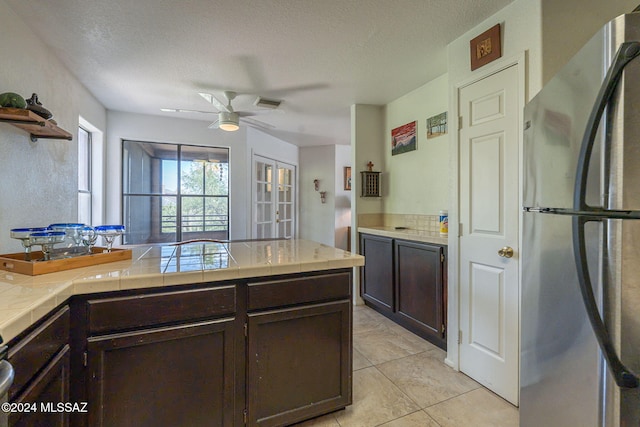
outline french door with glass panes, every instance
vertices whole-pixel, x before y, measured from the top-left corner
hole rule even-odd
[[[252,194],[253,206],[252,237],[260,239],[265,238],[292,238],[295,233],[295,166],[259,156],[253,155],[253,175],[252,179],[253,185]]]

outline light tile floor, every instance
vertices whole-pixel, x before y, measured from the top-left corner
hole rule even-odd
[[[354,308],[353,404],[346,409],[296,425],[300,427],[457,427],[518,427],[518,409],[465,375],[455,371],[444,364],[445,352],[394,323],[368,307],[358,306]]]

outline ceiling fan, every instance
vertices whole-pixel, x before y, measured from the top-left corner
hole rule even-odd
[[[210,124],[208,128],[219,128],[226,131],[235,131],[239,129],[240,122],[252,127],[264,129],[273,129],[275,126],[249,117],[259,115],[259,112],[243,111],[235,111],[231,104],[232,100],[236,98],[237,92],[227,90],[222,93],[226,100],[226,104],[222,102],[212,94],[199,91],[199,95],[214,106],[218,112],[186,109],[175,109],[163,108],[162,111],[169,112],[192,113],[201,113],[218,114],[217,120]],[[258,97],[254,103],[256,106],[269,109],[276,109],[281,102]]]

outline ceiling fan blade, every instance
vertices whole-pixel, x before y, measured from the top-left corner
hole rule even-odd
[[[235,112],[240,116],[238,117],[249,117],[259,115],[261,114],[259,112],[247,111],[237,111],[239,112]]]
[[[207,127],[210,129],[218,129],[219,125],[219,120],[217,120],[213,122]]]
[[[210,103],[216,108],[220,111],[228,112],[232,112],[232,110],[226,105],[219,100],[213,95],[209,93],[199,92],[200,97],[201,96]]]
[[[243,123],[249,126],[261,129],[268,130],[275,129],[275,126],[255,119],[244,117],[243,117],[239,120]]]

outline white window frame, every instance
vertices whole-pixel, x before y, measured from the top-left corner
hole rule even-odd
[[[104,152],[104,133],[90,122],[81,116],[79,116],[79,122],[78,127],[89,133],[89,140],[90,147],[89,151],[88,166],[90,173],[89,181],[90,183],[91,207],[90,213],[80,212],[80,206],[78,203],[78,219],[89,217],[92,225],[99,225],[104,223],[104,163],[105,159]],[[80,168],[80,159],[78,159],[78,165]],[[80,198],[80,188],[78,191]]]

